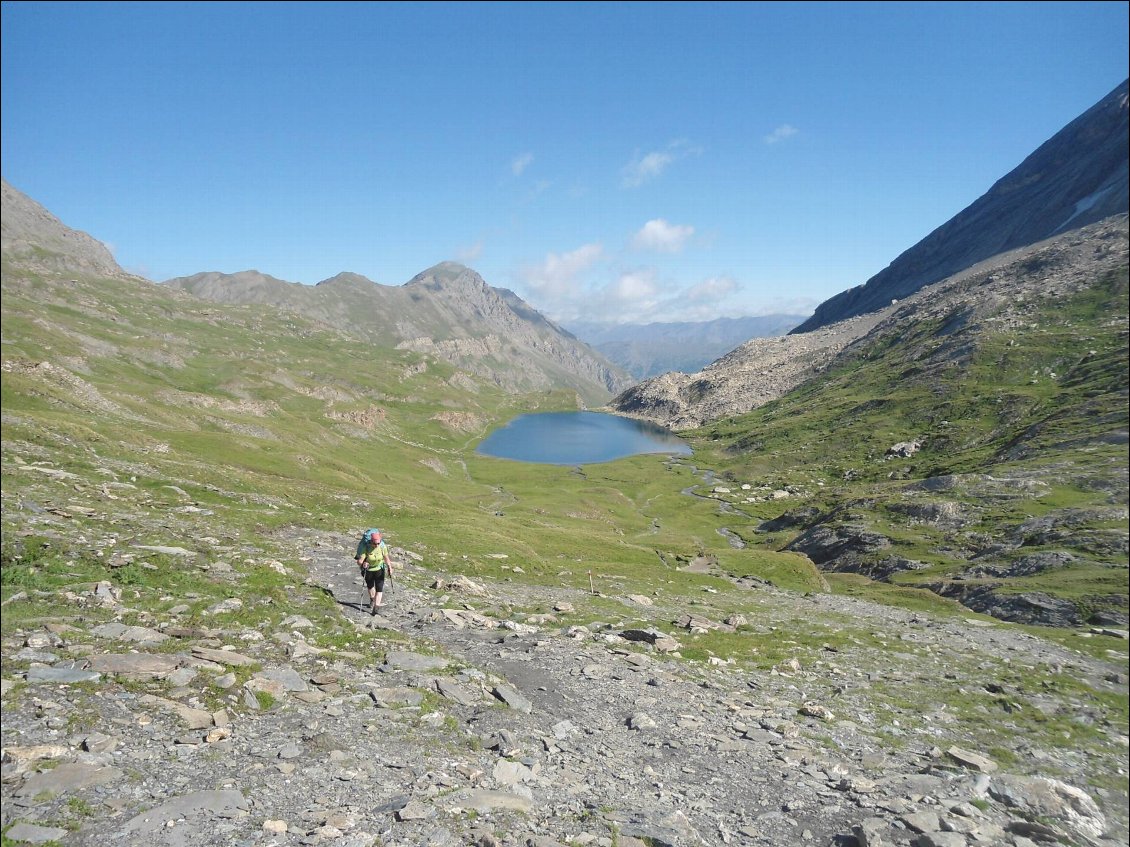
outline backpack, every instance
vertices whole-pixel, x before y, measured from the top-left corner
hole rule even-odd
[[[361,544],[367,545],[372,544],[379,544],[383,535],[380,530],[375,528],[365,530],[361,538]]]

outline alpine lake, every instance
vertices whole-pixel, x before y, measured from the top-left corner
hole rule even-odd
[[[692,455],[690,447],[670,431],[649,422],[603,413],[583,411],[538,413],[519,416],[484,439],[475,451],[481,455],[531,463],[561,465],[581,465],[607,462],[639,454]]]

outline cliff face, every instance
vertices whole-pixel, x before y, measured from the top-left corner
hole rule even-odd
[[[791,332],[798,335],[847,318],[872,312],[995,255],[1032,244],[1128,210],[1128,85],[1126,81],[1045,143],[971,205],[900,256],[864,284],[845,291],[819,305],[814,315]]]

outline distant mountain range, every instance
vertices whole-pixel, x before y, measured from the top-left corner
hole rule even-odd
[[[511,291],[490,286],[475,271],[455,262],[444,262],[422,272],[402,286],[383,286],[355,273],[342,273],[311,286],[283,281],[257,271],[226,274],[212,272],[168,280],[164,284],[206,300],[222,303],[271,305],[337,326],[374,344],[426,353],[489,379],[507,390],[526,391],[563,387],[575,389],[586,403],[598,403],[632,383],[630,376],[540,314]]]
[[[693,373],[750,339],[784,335],[805,320],[806,315],[776,315],[725,318],[702,322],[681,322],[615,325],[591,322],[573,322],[566,325],[568,330],[639,380],[669,372]]]
[[[1130,210],[1128,195],[1128,81],[1123,82],[1104,98],[1057,133],[971,205],[909,249],[864,284],[838,294],[818,306],[813,315],[791,332],[805,333],[854,316],[874,312],[923,288],[998,254],[1040,242],[1051,237]]]

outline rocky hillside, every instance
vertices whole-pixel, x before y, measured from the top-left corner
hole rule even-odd
[[[730,487],[718,499],[734,510],[740,541],[803,554],[824,572],[860,575],[894,585],[924,588],[1001,619],[1063,628],[1102,622],[1127,626],[1127,443],[1128,437],[1127,216],[1121,215],[977,266],[892,306],[870,331],[847,346],[814,377],[747,415],[713,422],[697,431],[698,455],[736,480],[773,478],[772,493],[747,494]],[[775,500],[777,514],[762,518]]]
[[[2,634],[0,823],[4,844],[56,844],[65,847],[294,847],[298,845],[478,847],[767,847],[1121,846],[1127,838],[1127,631],[1094,618],[1059,628],[1023,626],[977,613],[937,594],[813,566],[819,550],[861,552],[849,542],[862,538],[891,559],[927,562],[936,581],[950,552],[977,548],[983,573],[1006,564],[1077,596],[1116,594],[1117,562],[1107,552],[1125,526],[1125,442],[1109,443],[1125,408],[1125,274],[1089,288],[1067,273],[1076,250],[1030,258],[1054,300],[1006,315],[1009,334],[962,369],[944,366],[969,354],[960,328],[997,321],[994,310],[923,312],[914,337],[859,349],[814,400],[815,379],[745,417],[713,424],[689,461],[651,456],[582,467],[533,466],[475,455],[476,442],[514,414],[569,405],[566,391],[517,395],[445,361],[355,338],[302,312],[212,301],[135,278],[3,265],[0,616]],[[490,321],[516,320],[463,270],[444,266],[404,288],[437,313],[475,301]],[[363,614],[361,581],[350,555],[360,530],[383,527],[396,561],[380,615]],[[852,528],[848,543],[784,550],[815,525]],[[1090,414],[1056,418],[1060,396],[1085,398]],[[967,393],[946,404],[929,394],[968,376]],[[917,395],[894,392],[918,367],[931,376]],[[347,276],[326,284],[366,296],[373,284]],[[903,491],[904,512],[874,508],[891,490]],[[992,449],[1018,464],[980,474]],[[885,446],[915,436],[922,443],[888,460]],[[1007,391],[988,390],[977,369],[1008,379]],[[1007,438],[978,431],[1014,422],[1025,422]],[[992,552],[1003,536],[1018,554]],[[911,549],[913,527],[929,536]]]
[[[613,324],[589,322],[573,322],[566,329],[641,380],[671,372],[694,373],[750,339],[781,336],[802,322],[805,317],[797,315],[767,315],[732,318],[721,318],[710,321],[638,324]]]
[[[612,399],[607,407],[617,413],[648,420],[673,430],[693,429],[711,421],[744,413],[780,397],[827,367],[844,347],[866,334],[883,318],[883,312],[851,319],[802,335],[787,335],[749,340],[696,373],[669,372],[634,385]]]
[[[2,195],[1,240],[4,260],[36,271],[115,276],[126,276],[103,244],[85,233],[70,229],[39,204],[8,184],[6,180],[0,180]]]
[[[252,270],[235,274],[203,273],[167,281],[165,285],[216,303],[266,305],[311,318],[374,344],[429,354],[483,377],[511,392],[536,391],[567,387],[573,389],[586,403],[600,403],[633,382],[627,373],[549,321],[510,291],[491,287],[472,269],[447,261],[421,273],[402,286],[381,286],[358,274],[342,273],[312,286],[286,282]]]
[[[1128,210],[1130,199],[1127,150],[1130,145],[1130,81],[1125,81],[1103,99],[1047,141],[978,200],[900,256],[864,284],[841,293],[817,307],[813,316],[792,331],[803,333],[852,317],[879,310],[927,285],[937,282],[998,254],[1031,245],[1068,230],[1078,228]]]
[[[1125,214],[1043,242],[996,256],[883,309],[808,332],[767,339],[752,339],[695,374],[670,373],[639,383],[611,400],[608,407],[616,412],[646,419],[675,430],[684,430],[750,411],[780,397],[845,360],[839,356],[854,357],[870,345],[889,345],[901,335],[913,335],[923,326],[932,326],[936,343],[959,330],[969,334],[992,333],[1024,323],[1020,316],[1029,311],[1032,300],[1053,300],[1062,295],[1066,283],[1074,292],[1098,281],[1104,274],[1126,262]],[[967,312],[978,315],[993,314],[993,319],[955,324],[933,324],[938,312]],[[921,350],[906,350],[908,362],[923,356]],[[970,339],[970,350],[984,340]],[[954,359],[947,367],[968,364]]]

